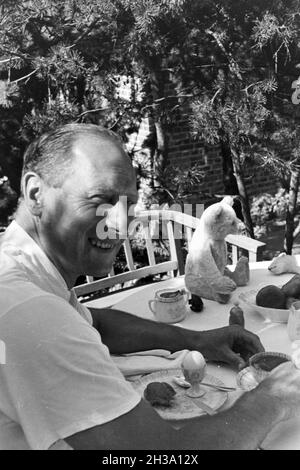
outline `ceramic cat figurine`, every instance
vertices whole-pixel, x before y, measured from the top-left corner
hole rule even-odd
[[[198,226],[194,233],[190,245],[185,267],[185,283],[187,288],[191,293],[206,299],[213,300],[223,303],[228,302],[231,292],[235,290],[237,286],[243,286],[247,284],[249,280],[249,266],[247,257],[241,257],[238,262],[234,271],[229,270],[226,266],[227,262],[227,250],[225,238],[228,234],[234,234],[238,232],[239,224],[243,224],[237,217],[232,207],[233,199],[227,196],[219,203],[214,204],[207,208],[203,213]]]
[[[300,274],[300,267],[297,263],[297,262],[296,258],[292,255],[288,255],[285,253],[281,253],[281,254],[274,258],[268,268],[271,273],[274,274],[278,275],[284,273],[291,273]]]

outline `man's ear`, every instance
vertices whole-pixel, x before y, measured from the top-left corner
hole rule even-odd
[[[25,202],[28,208],[33,215],[37,216],[41,216],[42,206],[42,198],[43,188],[44,184],[40,176],[33,172],[29,172],[24,175],[22,185],[23,193]]]

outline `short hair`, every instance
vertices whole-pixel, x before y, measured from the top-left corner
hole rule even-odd
[[[71,123],[59,127],[49,132],[45,133],[31,143],[25,152],[23,164],[21,186],[21,192],[23,195],[23,190],[22,186],[23,178],[26,173],[31,171],[36,173],[49,185],[55,187],[60,187],[65,179],[71,172],[71,165],[73,154],[73,145],[79,139],[81,135],[92,135],[105,140],[111,140],[121,147],[123,146],[121,139],[116,133],[104,127],[93,124]]]

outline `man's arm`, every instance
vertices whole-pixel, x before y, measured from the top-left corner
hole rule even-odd
[[[195,449],[234,450],[257,449],[274,426],[281,421],[289,418],[299,409],[300,401],[300,372],[290,363],[285,363],[280,366],[263,382],[254,390],[243,395],[232,408],[213,416],[204,416],[180,430],[175,430],[169,426],[167,422],[163,421],[151,407],[143,401],[130,412],[110,422],[76,434],[65,439],[70,446],[75,449],[105,450],[153,449],[191,450]]]
[[[171,325],[140,318],[134,315],[118,310],[108,308],[106,309],[90,309],[93,319],[93,326],[98,330],[101,335],[102,342],[106,344],[112,354],[120,354],[158,348],[163,348],[174,352],[178,350],[187,348],[187,341],[192,342],[192,335],[188,335],[188,341],[181,328]]]
[[[103,342],[109,349],[112,354],[122,354],[151,349],[166,349],[173,352],[183,349],[198,350],[205,356],[206,360],[224,362],[240,369],[245,366],[249,357],[258,352],[265,351],[257,336],[236,325],[207,331],[195,331],[176,326],[140,318],[122,311],[111,309],[91,309],[94,327],[99,331]]]

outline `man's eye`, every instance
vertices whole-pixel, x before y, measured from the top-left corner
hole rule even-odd
[[[113,201],[111,197],[95,197],[91,199],[91,200],[93,204],[98,206],[102,204],[113,204]]]
[[[106,202],[101,199],[93,199],[92,202],[93,205],[98,206]]]

